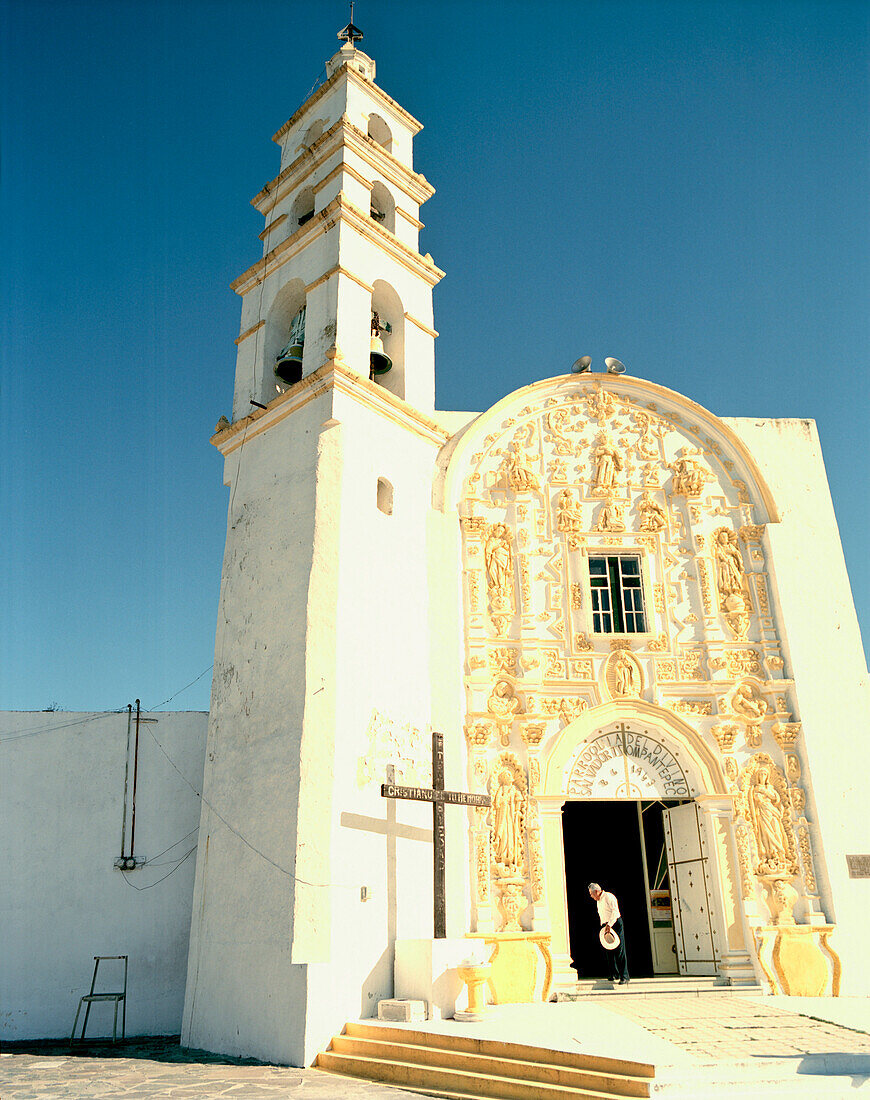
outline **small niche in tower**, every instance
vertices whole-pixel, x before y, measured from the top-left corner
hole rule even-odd
[[[393,515],[393,486],[387,478],[379,477],[377,484],[377,507],[384,514],[389,515]]]

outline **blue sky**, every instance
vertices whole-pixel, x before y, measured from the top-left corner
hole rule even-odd
[[[868,270],[868,55],[870,7],[854,2],[471,3],[358,0],[355,13],[384,89],[426,124],[416,143],[415,165],[438,189],[424,209],[422,246],[447,273],[436,297],[438,407],[482,409],[516,387],[566,371],[578,355],[618,356],[636,373],[682,392],[719,414],[816,419],[859,613],[868,636],[870,585],[867,574]],[[139,696],[146,708],[158,705],[203,672],[212,660],[227,499],[218,455],[207,441],[219,416],[230,410],[240,306],[228,283],[258,257],[261,220],[248,201],[278,170],[278,149],[268,139],[313,89],[349,12],[344,2],[2,0],[0,143],[4,276],[2,284],[2,627],[0,709],[114,709]],[[175,697],[170,708],[207,709],[209,674]]]

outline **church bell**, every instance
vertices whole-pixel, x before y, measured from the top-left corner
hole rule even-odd
[[[301,380],[302,376],[303,345],[298,343],[287,346],[277,357],[274,372],[277,378],[286,384],[291,385]]]
[[[370,346],[370,371],[372,376],[385,374],[392,369],[392,361],[385,352],[383,343],[380,337],[372,335]]]
[[[383,331],[391,332],[391,326],[387,323],[381,323],[378,313],[373,311],[372,316],[370,350],[370,377],[373,378],[377,375],[383,375],[392,369],[392,361],[385,351],[380,334]]]

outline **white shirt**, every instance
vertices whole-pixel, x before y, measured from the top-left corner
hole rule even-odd
[[[614,894],[609,892],[603,891],[596,902],[601,925],[608,925],[612,927],[615,922],[620,916],[619,906],[616,898]]]

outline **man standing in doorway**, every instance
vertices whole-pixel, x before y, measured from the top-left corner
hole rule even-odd
[[[588,890],[590,895],[596,903],[601,927],[607,932],[614,932],[618,938],[618,945],[615,949],[608,951],[612,976],[611,980],[625,985],[629,980],[623,922],[616,897],[613,893],[603,891],[599,883],[589,883]]]

